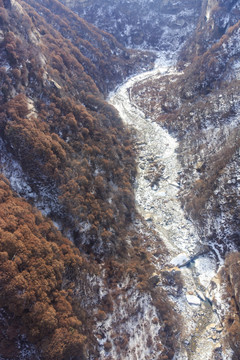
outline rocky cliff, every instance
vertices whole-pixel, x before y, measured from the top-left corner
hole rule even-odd
[[[225,34],[228,28],[235,25],[239,20],[240,5],[237,0],[233,1],[209,0],[203,0],[202,3],[201,14],[199,18],[198,23],[196,27],[195,35],[188,40],[184,49],[183,54],[186,60],[196,55],[201,55],[208,49]]]

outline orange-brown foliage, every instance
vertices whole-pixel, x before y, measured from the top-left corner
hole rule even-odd
[[[14,16],[10,11],[11,25],[3,43],[12,66],[8,74],[2,69],[2,97],[0,126],[6,145],[20,163],[26,174],[36,183],[51,184],[52,192],[60,196],[53,200],[63,209],[64,225],[73,230],[77,245],[82,246],[79,234],[82,230],[80,224],[84,222],[90,223],[86,232],[85,250],[89,251],[88,244],[98,247],[98,239],[105,239],[109,251],[101,250],[106,256],[110,250],[109,239],[116,238],[124,229],[131,218],[130,214],[133,209],[132,180],[135,173],[134,156],[129,139],[129,134],[123,130],[123,126],[115,110],[105,102],[94,81],[102,86],[102,68],[109,70],[107,75],[111,78],[111,62],[109,57],[112,53],[111,47],[120,46],[121,51],[125,51],[111,36],[94,28],[55,0],[51,2],[45,0],[39,3],[32,0],[21,2],[25,12]],[[35,37],[41,36],[41,43],[33,42],[31,32],[36,27]],[[22,19],[27,25],[26,32],[21,33]],[[97,67],[100,62],[92,59],[101,59],[100,73]],[[80,35],[94,42],[94,46]],[[59,216],[55,209],[51,209],[55,216]],[[66,14],[63,22],[62,12]],[[119,62],[124,66],[119,57]],[[78,29],[82,29],[81,35]],[[108,43],[103,39],[109,39]]]
[[[80,275],[84,265],[84,261],[77,250],[73,248],[72,244],[60,235],[50,222],[23,200],[14,196],[6,180],[1,175],[0,182],[0,216],[1,220],[0,227],[0,285],[1,289],[0,300],[0,306],[21,320],[23,331],[27,334],[29,339],[39,347],[43,359],[69,359],[78,354],[84,353],[85,336],[81,334],[81,321],[74,313],[71,303],[71,278],[75,278]]]

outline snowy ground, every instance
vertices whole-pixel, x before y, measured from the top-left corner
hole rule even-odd
[[[218,268],[216,260],[211,253],[204,254],[204,247],[192,222],[186,218],[179,199],[180,184],[178,182],[178,176],[181,171],[181,165],[177,158],[176,150],[179,143],[165,130],[145,116],[132,100],[131,95],[131,90],[135,84],[150,78],[176,74],[176,69],[165,64],[164,59],[159,59],[157,65],[153,71],[146,72],[131,78],[109,96],[109,102],[117,108],[125,124],[135,130],[136,136],[136,147],[138,155],[138,174],[135,186],[135,194],[137,207],[151,228],[158,232],[165,243],[170,255],[167,267],[175,266],[182,274],[184,286],[181,296],[172,297],[178,311],[183,315],[184,321],[181,337],[180,351],[175,356],[174,360],[208,360],[215,359],[218,353],[222,359],[231,359],[231,354],[228,350],[223,351],[221,342],[222,330],[219,314],[224,313],[225,308],[221,301],[221,288],[216,276]],[[159,275],[164,264],[158,264]],[[212,299],[218,299],[217,305],[212,305]]]

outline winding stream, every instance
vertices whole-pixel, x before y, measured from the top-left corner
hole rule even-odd
[[[131,89],[139,82],[154,77],[177,75],[176,69],[172,67],[158,67],[153,70],[137,75],[131,78],[109,96],[109,102],[116,107],[125,124],[135,130],[137,151],[138,173],[135,185],[135,195],[137,208],[139,212],[145,219],[151,228],[158,232],[167,247],[169,254],[168,264],[156,264],[159,275],[163,267],[175,268],[175,272],[180,270],[184,283],[182,294],[175,297],[171,295],[171,300],[175,303],[176,309],[183,317],[183,326],[180,338],[181,345],[179,353],[175,355],[174,360],[203,360],[218,359],[231,359],[231,354],[223,348],[221,343],[222,333],[221,318],[220,314],[224,312],[224,305],[221,300],[221,289],[216,275],[218,270],[216,260],[208,253],[204,254],[204,246],[193,223],[186,217],[180,203],[179,194],[180,186],[178,179],[182,169],[177,157],[178,140],[174,138],[164,129],[150,119],[145,117],[144,113],[136,106],[131,97]],[[215,298],[219,301],[217,306],[212,302]]]

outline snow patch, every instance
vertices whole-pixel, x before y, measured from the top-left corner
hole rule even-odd
[[[201,304],[201,300],[197,296],[189,294],[186,294],[186,298],[189,304],[192,305],[199,305]]]
[[[191,259],[188,255],[184,254],[186,253],[181,253],[170,261],[170,264],[174,266],[180,267],[185,265],[192,260]]]
[[[195,261],[195,267],[199,280],[200,284],[205,288],[207,288],[208,287],[210,283],[212,278],[215,276],[217,269],[216,261],[208,256],[199,256]]]

